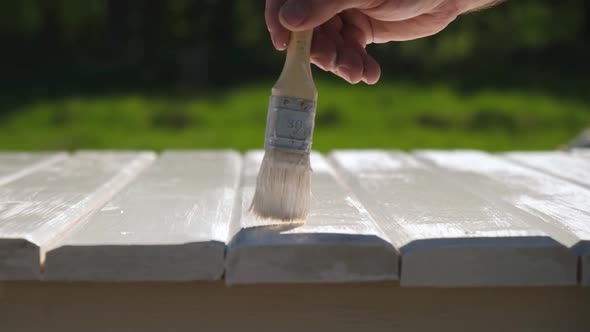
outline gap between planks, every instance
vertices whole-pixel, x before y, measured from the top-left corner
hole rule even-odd
[[[116,192],[122,188],[155,159],[155,154],[150,152],[139,153],[135,152],[93,152],[87,151],[77,153],[71,157],[49,165],[0,187],[0,198],[6,202],[0,211],[0,233],[4,238],[0,240],[0,258],[5,255],[6,259],[0,260],[0,279],[19,280],[40,279],[45,250],[51,245],[90,213],[98,208]]]
[[[444,287],[562,285],[576,285],[576,257],[570,253],[560,244],[538,229],[526,222],[531,216],[497,199],[482,197],[462,189],[459,183],[466,179],[450,179],[442,172],[404,153],[378,150],[336,150],[329,155],[331,160],[389,238],[401,254],[401,286],[425,286]]]
[[[155,161],[157,157],[156,153],[148,152],[138,152],[138,158],[130,163],[127,168],[110,180],[111,185],[109,184],[111,190],[102,192],[95,198],[95,202],[92,206],[88,207],[84,213],[79,215],[76,219],[61,232],[42,247],[40,251],[40,263],[41,273],[43,273],[45,266],[45,260],[47,251],[54,247],[64,238],[79,226],[85,220],[91,215],[97,211],[106,204],[115,195],[133,181]],[[81,154],[88,153],[97,153],[88,151],[86,152],[80,152]]]
[[[233,237],[228,245],[226,260],[226,282],[230,285],[264,283],[308,283],[317,282],[328,283],[354,281],[394,280],[398,278],[398,255],[387,237],[364,208],[356,199],[337,179],[334,170],[318,152],[311,153],[312,175],[312,210],[305,224],[279,222],[271,220],[260,220],[247,211],[254,191],[256,177],[263,155],[263,151],[250,151],[245,157],[241,183],[239,212],[240,218],[233,221],[231,233]]]
[[[354,201],[358,195],[350,193],[354,192],[347,187],[343,187],[341,183],[337,183],[340,181],[340,177],[331,173],[332,180],[341,187],[340,191],[344,188],[345,193],[348,189],[348,193]],[[74,224],[70,225],[70,228],[66,228],[68,232],[77,227],[79,222],[87,217],[91,213],[97,209],[102,205],[98,204],[92,211],[88,210],[86,214],[81,215],[81,217],[77,218]],[[102,197],[98,196],[97,200],[101,200],[104,202],[102,204],[106,203],[116,192],[108,197]],[[377,234],[383,234],[383,230],[381,229],[379,225],[374,225],[376,235]],[[127,186],[124,184],[116,191],[119,192],[123,188]],[[240,177],[240,181],[244,182],[244,176]],[[59,235],[61,239],[66,233],[63,233]],[[361,207],[364,210],[364,206],[359,204],[357,208]],[[127,183],[135,179],[133,178],[129,178]],[[246,201],[242,202],[245,204],[249,204],[246,197]],[[586,268],[589,266],[586,264],[581,267]],[[236,206],[239,204],[238,199],[236,199]],[[589,274],[585,273],[582,275],[588,277]],[[240,213],[235,213],[236,219]],[[54,243],[56,238],[52,241],[47,243]],[[380,236],[383,238],[387,239],[387,236]],[[587,256],[586,260],[582,260],[583,262],[587,262]],[[240,219],[235,222],[242,222]],[[139,173],[133,175],[136,177]],[[46,251],[42,249],[43,254]],[[390,242],[389,238],[386,242]],[[149,167],[149,164],[144,166]]]
[[[112,197],[104,207],[88,218],[48,253],[45,278],[49,280],[90,281],[171,281],[216,280],[222,276],[225,247],[228,237],[229,223],[232,216],[241,166],[241,156],[234,151],[194,152],[176,151],[166,151],[150,168],[138,176],[134,182]]]
[[[553,176],[532,168],[481,151],[469,150],[439,151],[435,150],[424,150],[415,152],[420,158],[446,171],[448,176],[470,178],[470,185],[465,188],[487,197],[497,197],[526,213],[535,217],[530,224],[545,232],[568,248],[573,253],[581,257],[582,267],[580,265],[582,277],[581,284],[589,286],[588,264],[590,253],[590,198],[590,190],[572,182]]]

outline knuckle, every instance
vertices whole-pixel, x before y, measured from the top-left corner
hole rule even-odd
[[[432,14],[433,19],[438,23],[445,26],[455,20],[461,13],[461,9],[457,2],[453,1],[446,1],[443,6],[434,11]]]

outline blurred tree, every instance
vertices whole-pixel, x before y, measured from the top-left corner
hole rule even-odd
[[[281,55],[272,49],[264,21],[264,2],[259,0],[85,0],[21,0],[0,2],[0,38],[3,48],[0,58],[0,66],[23,73],[39,74],[32,63],[49,68],[64,68],[63,72],[83,70],[100,74],[102,79],[120,82],[122,76],[130,82],[141,85],[144,80],[143,72],[150,72],[152,82],[159,81],[167,85],[176,80],[190,79],[210,83],[227,84],[227,77],[257,77],[276,74],[276,68],[282,59]],[[371,50],[385,67],[396,68],[385,72],[398,74],[402,72],[431,74],[438,72],[455,73],[458,65],[478,64],[500,66],[519,57],[526,57],[525,65],[533,65],[534,59],[551,59],[552,63],[585,63],[571,58],[590,56],[590,2],[582,0],[553,1],[549,0],[521,0],[507,2],[493,9],[461,16],[444,31],[433,37],[408,42],[371,46]],[[123,63],[106,74],[102,68],[110,62]]]
[[[165,2],[160,0],[144,0],[139,2],[141,29],[141,46],[147,55],[152,54],[154,50],[160,48],[164,41],[163,37],[167,31],[162,25],[165,19],[166,12],[165,10]]]
[[[40,2],[41,22],[40,30],[38,34],[40,46],[47,50],[58,50],[60,47],[60,17],[59,13],[60,5],[60,0],[46,0]]]
[[[227,76],[222,73],[235,70],[231,59],[236,58],[235,49],[235,35],[236,31],[235,20],[235,0],[209,0],[209,6],[207,43],[209,50],[209,65],[215,69],[209,71],[208,80],[213,85],[226,83]]]
[[[106,0],[107,6],[106,16],[108,17],[107,22],[107,27],[105,35],[106,45],[111,51],[122,50],[126,44],[129,32],[130,1],[112,0]]]
[[[460,17],[445,30],[436,36],[414,41],[402,43],[398,48],[382,51],[386,54],[395,56],[398,51],[401,58],[417,60],[425,66],[436,67],[446,63],[455,63],[471,59],[477,61],[492,58],[505,58],[522,51],[541,51],[566,44],[574,45],[581,42],[580,36],[585,23],[590,18],[590,14],[580,9],[586,6],[584,0],[571,0],[564,2],[522,0],[517,2],[507,2],[495,8],[481,12],[468,14]]]

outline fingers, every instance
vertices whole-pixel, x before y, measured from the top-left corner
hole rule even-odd
[[[449,25],[461,13],[456,8],[448,7],[431,13],[423,14],[407,20],[399,21],[394,21],[388,22],[375,20],[371,21],[374,43],[383,43],[393,41],[406,41],[425,37],[433,35],[441,31]]]
[[[349,9],[357,9],[361,11],[365,14],[377,20],[388,21],[397,21],[406,20],[430,12],[444,4],[453,1],[443,0],[423,0],[419,1],[413,0],[340,0],[336,1],[320,0],[283,0],[278,13],[280,23],[289,30],[294,31],[298,31],[312,29],[323,24],[342,11]],[[495,0],[473,0],[477,2],[489,2]]]
[[[357,45],[346,43],[328,58],[330,62],[326,64],[324,63],[320,64],[320,58],[315,58],[311,61],[326,71],[330,71],[352,84],[356,84],[362,81],[370,85],[377,83],[381,74],[381,68],[375,59],[366,52],[363,48],[359,49]]]
[[[381,74],[381,68],[379,64],[372,56],[365,52],[366,56],[364,59],[364,66],[363,81],[368,84],[372,85],[378,82],[380,78]]]
[[[352,18],[347,18],[350,22],[347,28],[340,15],[333,15],[315,30],[312,46],[311,61],[321,69],[332,72],[349,82],[355,84],[363,81],[368,84],[373,84],[377,82],[381,73],[379,64],[363,49],[368,41],[363,30],[370,29],[369,23]],[[280,22],[278,13],[287,0],[267,0],[265,18],[274,46],[279,50],[284,50],[287,45],[290,32]],[[361,24],[363,28],[349,26],[352,24]],[[351,5],[354,1],[342,1]]]
[[[311,49],[311,62],[325,71],[334,71],[336,66],[336,62],[338,54],[338,49],[341,48],[344,42],[340,34],[341,28],[336,26],[327,24],[314,30],[314,32]],[[342,25],[341,20],[339,25]]]
[[[391,41],[405,41],[433,35],[444,29],[451,22],[465,9],[464,0],[459,1],[439,0],[343,0],[333,1],[323,0],[266,0],[266,21],[275,48],[282,50],[287,47],[290,31],[315,30],[311,53],[311,61],[321,69],[332,72],[353,84],[363,81],[369,84],[374,84],[380,79],[381,69],[377,61],[366,52],[365,46],[370,43],[383,43]],[[499,0],[472,0],[478,3],[485,2],[495,2]]]
[[[342,20],[338,14],[337,16],[335,16],[324,24],[323,26],[322,24],[322,29],[324,29],[332,31],[339,32],[342,30],[343,26],[344,25]]]
[[[354,84],[358,83],[362,80],[364,71],[364,59],[367,55],[364,46],[364,37],[358,28],[348,24],[343,28],[342,35],[344,40],[344,44],[339,50],[339,51],[336,63],[336,74],[342,77],[349,82]]]
[[[363,81],[368,84],[373,84],[377,82],[381,74],[381,70],[378,64],[367,52],[365,48],[366,42],[366,38],[364,33],[358,26],[351,24],[345,24],[342,33],[344,40],[344,46],[340,50],[338,58],[336,62],[336,72],[342,77],[346,79],[345,74],[349,75],[347,81],[354,84]]]
[[[364,9],[373,7],[383,2],[385,0],[339,0],[335,1],[321,0],[287,0],[281,7],[279,11],[279,20],[282,25],[289,30],[294,31],[300,31],[313,29],[325,23],[333,17],[344,10],[354,8],[360,8]]]
[[[342,21],[331,21],[315,30],[311,53],[311,61],[321,69],[332,72],[350,83],[355,84],[362,81],[368,84],[375,84],[379,79],[381,72],[380,66],[366,51],[364,47],[365,43],[363,33],[355,26],[348,24],[342,24],[342,29],[338,29]]]
[[[281,7],[287,0],[266,0],[265,17],[266,24],[271,36],[272,43],[277,50],[286,50],[289,39],[290,32],[280,23],[279,18],[279,11]]]
[[[360,10],[365,14],[377,20],[386,21],[397,21],[406,20],[429,12],[441,5],[444,2],[448,2],[448,0],[383,0],[379,5]],[[482,0],[468,0],[471,1],[484,1]]]
[[[379,80],[381,73],[381,68],[375,59],[367,53],[365,48],[367,44],[372,43],[372,28],[368,18],[358,10],[347,10],[339,15],[345,23],[341,33],[348,48],[348,54],[356,53],[362,61],[362,71],[358,73],[351,73],[351,82],[358,83],[358,77],[354,74],[360,74],[360,79],[368,84],[374,84]],[[354,63],[343,56],[337,63]]]
[[[348,7],[363,3],[375,2],[372,0],[346,0],[336,1],[314,0],[266,0],[265,17],[266,24],[271,36],[274,47],[278,50],[286,50],[289,39],[290,31],[301,31],[316,28],[332,18],[339,12]],[[336,29],[341,29],[342,23],[339,19],[334,21]]]

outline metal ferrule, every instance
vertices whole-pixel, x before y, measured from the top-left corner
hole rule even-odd
[[[268,110],[265,143],[265,149],[274,148],[292,152],[309,153],[311,149],[316,107],[316,102],[304,99],[278,96],[271,96]]]

